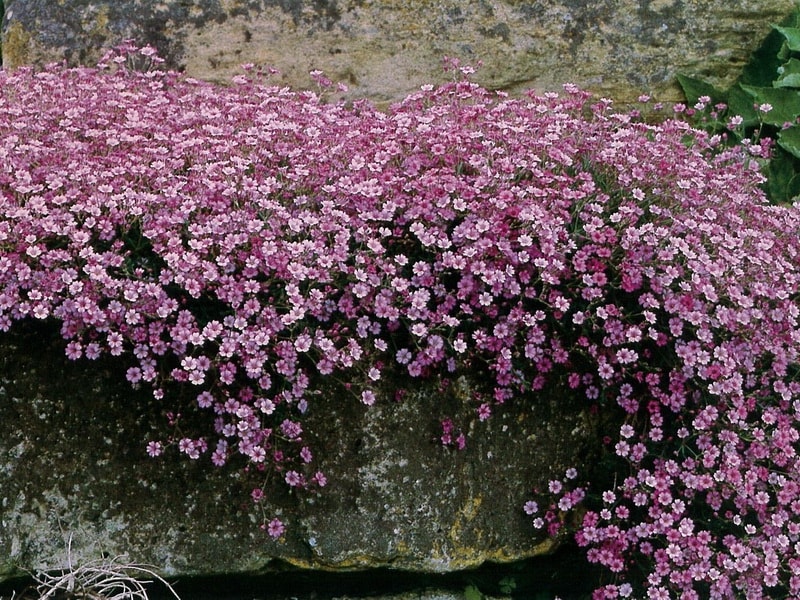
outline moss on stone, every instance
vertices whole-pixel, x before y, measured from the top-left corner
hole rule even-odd
[[[19,21],[12,21],[6,26],[2,36],[2,63],[5,68],[14,68],[29,63],[31,35]]]

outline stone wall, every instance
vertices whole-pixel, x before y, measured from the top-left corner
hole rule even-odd
[[[125,380],[123,360],[68,361],[56,327],[28,322],[0,336],[0,581],[28,570],[65,566],[69,544],[73,563],[126,553],[136,561],[157,565],[170,575],[266,572],[291,566],[327,570],[346,570],[381,567],[426,572],[444,572],[473,567],[488,561],[503,563],[550,552],[553,543],[535,532],[522,508],[534,485],[544,489],[549,478],[562,475],[567,466],[585,461],[591,436],[578,404],[559,392],[519,401],[483,424],[478,422],[473,409],[463,408],[457,391],[421,386],[398,402],[391,391],[370,409],[333,386],[325,397],[315,400],[304,423],[330,482],[321,494],[290,494],[282,481],[268,487],[269,493],[259,506],[252,503],[248,491],[264,479],[231,466],[216,470],[207,459],[194,462],[173,455],[151,460],[145,453],[145,441],[167,431],[163,410],[147,390],[132,390]],[[438,444],[439,418],[446,413],[473,432],[465,451],[450,451]],[[287,523],[287,534],[276,542],[259,529],[262,508],[267,515],[279,515]],[[170,410],[179,398],[170,397]]]
[[[308,71],[321,68],[332,79],[349,84],[351,97],[369,97],[380,104],[401,98],[422,84],[442,81],[442,57],[449,56],[468,62],[484,62],[476,80],[488,87],[516,92],[532,87],[541,90],[556,88],[569,81],[621,102],[632,101],[646,91],[665,101],[681,99],[674,75],[681,72],[703,77],[717,84],[730,83],[773,24],[791,12],[794,0],[419,0],[204,0],[198,2],[125,0],[7,0],[3,32],[3,62],[10,67],[66,59],[70,63],[94,64],[106,48],[127,37],[154,45],[168,60],[168,65],[202,79],[227,81],[245,62],[278,67],[286,85],[309,88]]]

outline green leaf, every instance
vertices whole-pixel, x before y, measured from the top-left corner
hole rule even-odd
[[[685,96],[689,105],[693,105],[698,102],[698,99],[703,96],[709,96],[712,100],[712,105],[721,102],[726,102],[726,96],[725,92],[708,83],[696,78],[678,74],[677,79],[683,90]]]
[[[795,125],[786,129],[782,130],[778,133],[778,143],[783,149],[800,159],[800,126]]]
[[[507,595],[512,593],[517,587],[516,578],[512,576],[506,576],[499,581],[499,585],[501,593]]]
[[[782,145],[774,149],[768,165],[766,174],[768,178],[766,189],[768,196],[773,203],[789,203],[800,194],[800,161],[791,154],[783,149]]]
[[[790,57],[790,52],[786,47],[785,38],[776,30],[772,30],[758,48],[753,53],[742,71],[739,82],[755,86],[771,86],[781,64]],[[782,56],[783,51],[788,54]]]
[[[789,49],[793,51],[800,51],[800,28],[788,27],[784,27],[773,25],[773,28],[783,36]]]
[[[789,48],[787,43],[784,41],[780,49],[775,56],[777,60],[782,63],[788,60],[792,57],[792,52]]]
[[[728,97],[728,116],[740,115],[743,119],[743,123],[745,128],[757,125],[759,121],[758,114],[753,106],[754,102],[753,96],[746,91],[740,85],[731,88]]]
[[[800,60],[792,58],[779,68],[780,77],[772,83],[776,87],[786,88],[790,87],[795,88],[800,88]]]
[[[475,585],[469,585],[465,587],[464,592],[465,600],[484,600],[484,595],[480,591]]]
[[[751,95],[752,100],[756,105],[767,104],[773,106],[771,111],[764,113],[760,113],[761,120],[766,123],[781,127],[785,122],[793,122],[800,113],[800,93],[796,90],[785,88],[757,87],[745,85],[741,85],[741,88]]]

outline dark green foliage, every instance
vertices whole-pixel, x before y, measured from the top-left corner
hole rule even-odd
[[[745,67],[737,81],[728,89],[722,90],[702,80],[681,74],[678,79],[690,107],[695,105],[706,96],[712,100],[706,103],[707,109],[696,115],[696,124],[713,133],[725,133],[730,143],[739,143],[743,138],[768,137],[775,141],[771,158],[765,165],[764,171],[769,180],[764,188],[772,202],[790,202],[800,194],[800,7],[780,25],[776,25]],[[743,119],[740,125],[732,127],[729,119],[737,115]],[[771,105],[771,111],[757,110],[762,105]]]

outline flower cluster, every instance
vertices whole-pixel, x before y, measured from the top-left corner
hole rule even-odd
[[[642,597],[666,599],[796,597],[800,592],[800,443],[800,384],[797,380],[800,345],[798,285],[800,281],[799,206],[768,206],[758,184],[762,179],[753,169],[768,156],[768,140],[725,150],[719,137],[688,132],[683,145],[665,142],[668,130],[685,126],[669,120],[652,129],[645,142],[633,127],[620,128],[609,141],[615,193],[639,201],[623,215],[638,215],[626,223],[615,204],[595,203],[596,227],[607,230],[610,244],[601,239],[598,265],[603,285],[611,268],[617,273],[593,310],[573,313],[572,322],[584,331],[576,343],[588,353],[586,375],[570,374],[570,385],[584,389],[587,399],[623,409],[622,424],[605,439],[609,446],[605,464],[615,463],[613,484],[608,473],[601,475],[609,486],[573,485],[572,476],[551,481],[549,492],[556,499],[548,506],[529,511],[536,526],[555,536],[564,529],[565,515],[589,492],[593,497],[574,535],[578,545],[588,549],[588,560],[606,566],[618,580],[596,591],[595,598]],[[580,248],[572,257],[573,268],[579,269]],[[625,252],[617,260],[614,245]],[[582,294],[593,282],[585,278]]]
[[[605,411],[622,410],[624,425],[611,441],[616,458],[630,470],[613,489],[600,490],[603,506],[586,514],[577,536],[591,558],[624,577],[634,560],[652,565],[643,587],[652,595],[701,590],[720,597],[777,586],[800,591],[797,437],[798,267],[800,212],[794,207],[769,207],[762,197],[754,147],[726,149],[678,119],[649,125],[567,84],[564,95],[549,93],[514,100],[464,80],[424,88],[382,113],[365,102],[327,104],[318,95],[270,85],[268,76],[251,68],[223,88],[172,73],[129,68],[153,57],[149,50],[126,48],[96,68],[0,71],[0,331],[25,318],[58,319],[70,359],[119,356],[129,361],[127,379],[169,404],[174,389],[193,390],[193,412],[209,416],[207,432],[182,433],[180,414],[170,415],[177,434],[146,447],[156,457],[170,444],[193,460],[205,455],[218,467],[238,456],[250,469],[277,474],[291,489],[324,487],[327,476],[316,469],[302,421],[323,381],[333,374],[366,407],[375,403],[388,373],[450,379],[461,373],[480,374],[485,386],[474,395],[476,418],[483,421],[509,400],[532,399],[546,385],[558,386]],[[561,515],[590,495],[572,472],[549,488],[560,500],[542,514],[532,500],[525,509],[553,535],[561,529]],[[440,441],[458,448],[467,443],[457,424],[444,417]],[[286,530],[279,518],[265,519],[264,529],[275,538]],[[600,589],[606,597],[633,593],[632,583]],[[251,497],[259,503],[266,492],[258,486]]]

